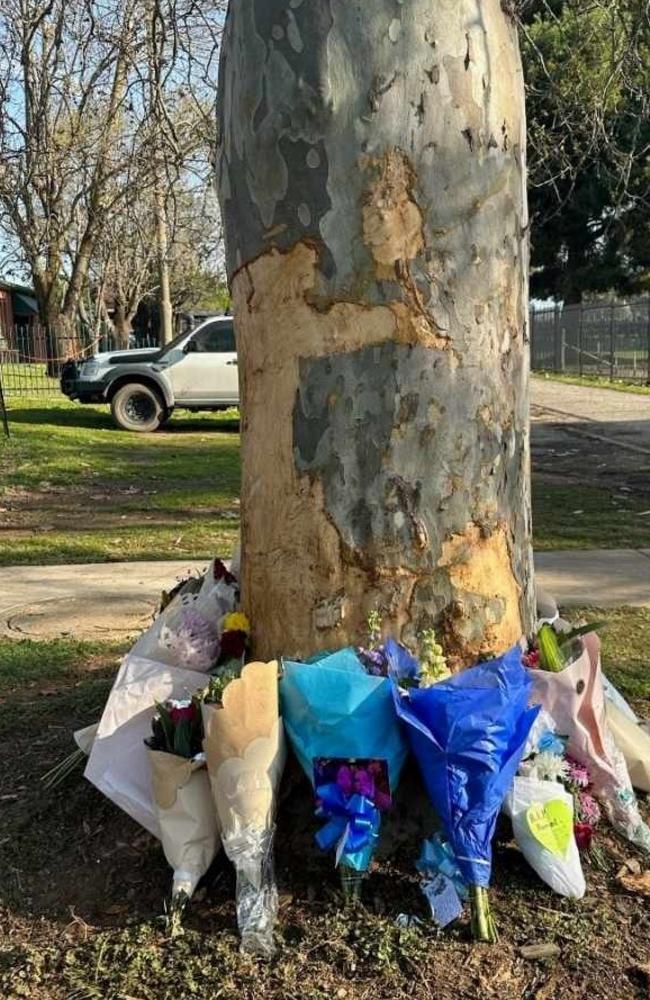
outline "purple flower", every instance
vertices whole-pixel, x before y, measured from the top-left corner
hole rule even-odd
[[[367,673],[374,676],[385,676],[388,671],[388,662],[382,645],[374,649],[370,650],[362,648],[358,648],[358,656],[365,668]]]
[[[216,628],[191,606],[183,610],[178,621],[173,626],[163,626],[161,633],[161,643],[174,653],[182,664],[190,669],[207,670],[213,665],[219,654],[219,637]]]
[[[586,789],[590,782],[588,770],[585,766],[567,754],[566,760],[568,765],[568,782],[574,785],[579,789]]]
[[[592,795],[586,792],[580,792],[578,797],[579,805],[579,817],[582,824],[587,824],[593,828],[597,825],[601,817],[601,812],[598,804]]]
[[[342,765],[338,770],[336,778],[336,783],[339,787],[344,795],[347,796],[351,795],[353,790],[353,776],[352,769],[347,765]]]

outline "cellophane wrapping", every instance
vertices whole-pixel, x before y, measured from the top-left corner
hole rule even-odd
[[[252,662],[245,666],[240,677],[232,681],[224,691],[221,705],[204,705],[205,750],[209,777],[224,850],[236,869],[237,879],[236,899],[238,923],[243,949],[268,958],[274,953],[273,936],[277,913],[277,894],[273,866],[273,836],[277,794],[286,756],[284,732],[279,713],[278,688],[278,664],[274,661],[269,663]]]
[[[650,852],[650,830],[641,817],[624,756],[617,745],[607,720],[600,656],[600,641],[593,632],[581,639],[581,652],[559,673],[530,668],[529,674],[533,683],[532,700],[540,703],[553,719],[558,733],[568,738],[567,752],[587,768],[595,792],[602,804],[613,827],[630,841]]]

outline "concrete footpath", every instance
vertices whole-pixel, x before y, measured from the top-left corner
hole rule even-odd
[[[17,639],[41,639],[67,636],[94,639],[127,637],[136,634],[148,625],[159,603],[161,593],[190,571],[198,571],[205,567],[207,560],[112,563],[39,567],[28,566],[5,567],[0,570],[0,635]],[[623,605],[650,607],[650,549],[543,552],[536,555],[537,580],[564,606],[589,605],[603,607]]]
[[[137,634],[148,625],[159,605],[163,590],[170,590],[178,580],[205,567],[208,560],[188,560],[65,565],[41,567],[29,566],[5,567],[0,570],[0,636],[37,639],[66,636],[80,638],[118,638]]]

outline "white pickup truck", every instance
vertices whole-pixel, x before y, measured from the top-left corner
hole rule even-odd
[[[110,403],[113,418],[119,427],[132,431],[149,432],[157,430],[170,416],[175,408],[184,408],[191,411],[224,409],[239,404],[237,355],[232,316],[209,318],[191,332],[180,335],[163,348],[99,353],[86,360],[66,362],[61,375],[61,389],[64,394],[83,403]]]

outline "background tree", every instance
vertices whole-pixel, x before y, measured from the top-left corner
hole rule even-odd
[[[60,342],[59,354],[68,354],[79,315],[93,324],[101,309],[91,293],[100,287],[111,236],[134,228],[128,217],[139,197],[138,219],[153,209],[158,271],[156,287],[163,302],[164,335],[168,337],[172,282],[170,259],[179,257],[172,244],[176,198],[190,190],[197,211],[210,186],[215,144],[216,56],[221,29],[220,3],[214,3],[206,12],[193,0],[128,0],[112,7],[101,0],[0,0],[0,225],[19,254],[34,283],[42,321]],[[124,257],[125,246],[113,248],[113,267],[118,254]],[[219,230],[212,230],[214,253]]]
[[[145,302],[153,307],[152,312],[158,319],[160,299],[160,269],[158,235],[159,219],[156,214],[155,188],[132,184],[129,179],[130,157],[125,157],[124,175],[118,179],[125,193],[119,211],[108,215],[93,264],[91,290],[104,327],[110,329],[117,343],[124,348],[128,345],[140,307]],[[165,227],[167,287],[172,313],[189,310],[204,302],[213,303],[218,286],[223,284],[223,263],[218,203],[212,185],[197,183],[194,173],[180,169],[176,183],[165,188]]]
[[[531,178],[530,197],[533,224],[532,293],[575,303],[590,292],[634,292],[650,286],[650,6],[646,0],[592,0],[539,0],[521,5],[520,13],[527,81]]]
[[[384,0],[368,4],[286,4],[285,0],[231,0],[224,36],[220,83],[222,136],[219,179],[240,360],[243,422],[242,542],[244,602],[252,617],[257,655],[303,653],[361,639],[367,612],[378,605],[390,630],[407,640],[434,624],[460,664],[510,646],[532,623],[527,401],[525,141],[523,83],[515,26],[498,0],[413,0],[403,6]]]
[[[17,239],[33,281],[42,322],[59,338],[72,335],[91,260],[106,214],[115,203],[108,195],[111,178],[117,169],[113,140],[128,94],[128,65],[132,57],[134,2],[130,0],[101,12],[88,0],[0,0],[0,208],[4,227]]]

